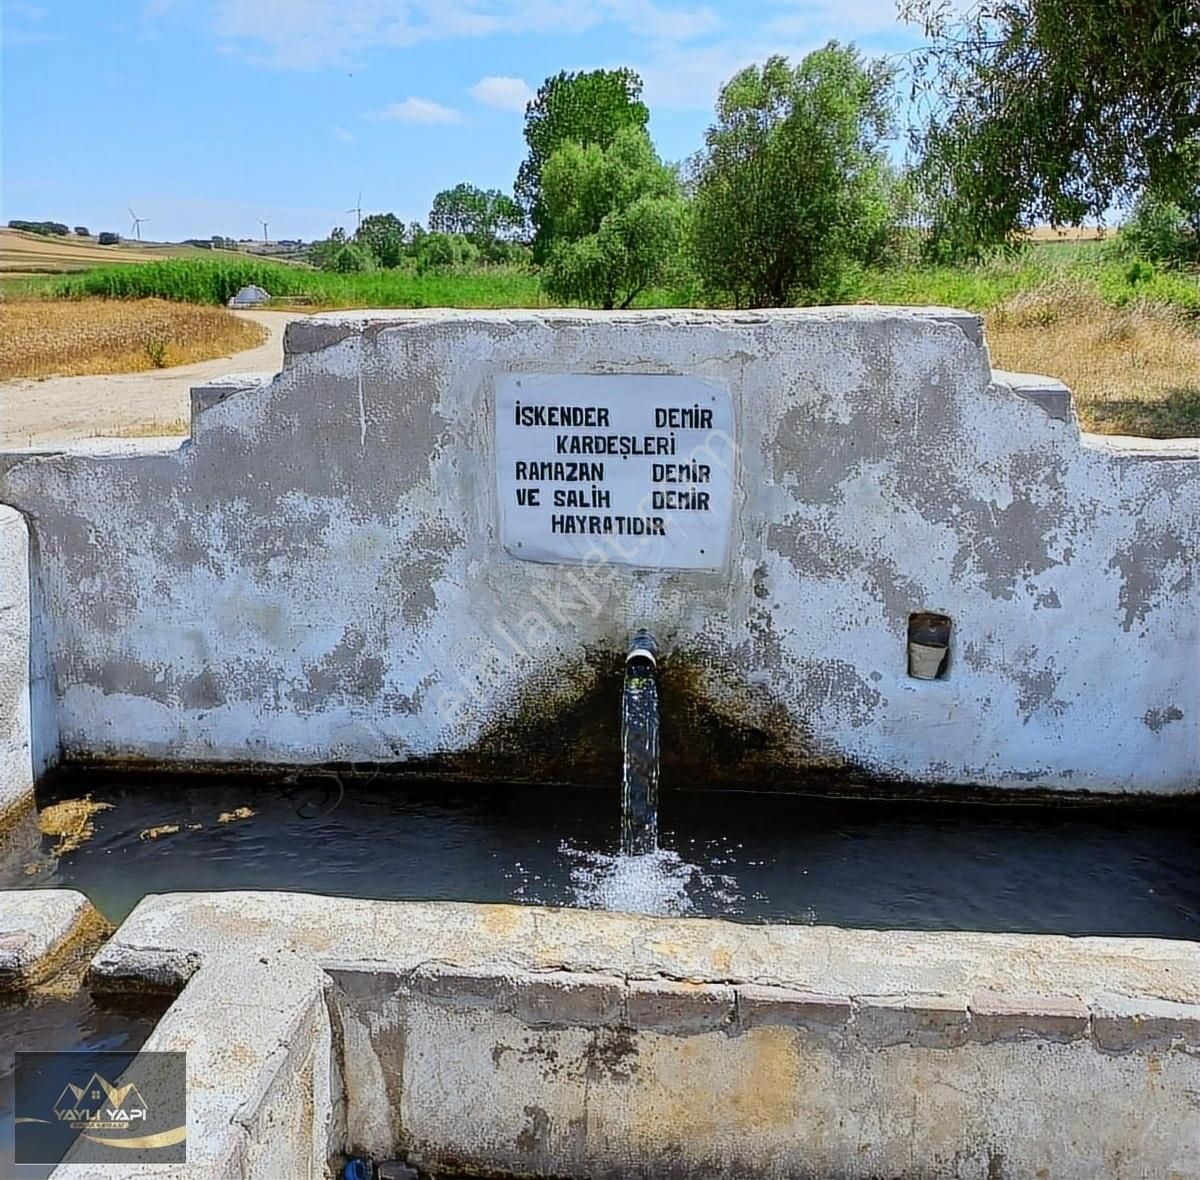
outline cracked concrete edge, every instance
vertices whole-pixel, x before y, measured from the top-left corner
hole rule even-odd
[[[1090,1005],[1074,996],[978,992],[971,996],[913,995],[817,995],[775,986],[700,984],[565,972],[530,974],[481,973],[433,966],[402,977],[378,970],[364,973],[386,976],[390,995],[457,1010],[488,1010],[513,1015],[528,1026],[609,1028],[683,1036],[719,1031],[734,1035],[762,1026],[793,1028],[810,1039],[822,1038],[875,1050],[900,1045],[932,1049],[954,1049],[970,1043],[985,1045],[1024,1041],[1063,1043],[1091,1040],[1098,1049],[1110,1053],[1172,1049],[1200,1052],[1200,1005],[1169,1002],[1147,997],[1106,996]]]
[[[1147,996],[1200,1005],[1200,944],[1178,940],[935,931],[859,930],[803,925],[748,925],[720,919],[664,918],[577,909],[461,902],[384,901],[265,891],[148,895],[139,903],[92,966],[94,977],[144,972],[143,959],[186,975],[178,956],[268,955],[283,950],[334,969],[404,974],[423,969],[472,976],[536,975],[549,971],[699,983],[774,985],[801,992],[841,995],[972,995],[981,989],[1014,994],[1076,995],[1088,1001],[1103,993]]]
[[[137,994],[178,996],[202,965],[202,954],[196,950],[143,948],[124,945],[114,949],[111,943],[100,949],[89,965],[84,982],[91,991],[100,994]]]
[[[190,412],[191,432],[193,439],[201,426],[202,415],[212,407],[235,396],[263,392],[275,378],[274,372],[261,371],[259,372],[233,373],[209,379],[190,388]]]
[[[330,974],[386,977],[396,993],[438,1006],[506,1012],[531,1025],[618,1027],[683,1035],[718,1030],[733,1034],[761,1024],[784,1025],[877,1047],[902,1043],[932,1048],[1031,1039],[1065,1042],[1091,1038],[1105,1051],[1123,1051],[1166,1043],[1200,1047],[1200,945],[1175,941],[842,930],[837,928],[743,926],[714,919],[669,919],[593,912],[465,903],[380,902],[283,894],[154,895],[143,900],[89,967],[88,986],[105,992],[138,989],[179,992],[202,964],[210,960],[237,962],[285,955]],[[707,971],[696,959],[709,954]]]
[[[25,991],[50,981],[73,954],[87,944],[98,941],[113,929],[83,894],[73,890],[47,890],[0,890],[0,992]]]
[[[285,328],[284,347],[285,369],[288,357],[320,351],[356,335],[437,322],[469,321],[495,324],[537,322],[566,327],[590,324],[644,325],[657,323],[706,326],[717,324],[771,324],[849,319],[877,321],[896,319],[923,321],[955,327],[977,348],[984,348],[983,318],[978,314],[947,306],[857,304],[798,308],[760,309],[736,312],[711,309],[634,309],[610,312],[573,308],[513,309],[456,309],[438,308],[359,310],[321,313],[291,320]]]
[[[264,1180],[310,1174],[310,1162],[325,1160],[329,1147],[321,1125],[329,1106],[305,1087],[327,1086],[329,1069],[329,1018],[324,999],[325,980],[321,969],[290,954],[219,960],[199,966],[143,1046],[143,1052],[185,1052],[188,1114],[187,1164],[181,1165],[138,1164],[138,1176],[187,1180]],[[68,1155],[52,1175],[53,1180],[118,1180],[130,1174],[128,1165],[77,1165]],[[315,1060],[319,1065],[311,1079],[305,1073]],[[295,1121],[311,1114],[311,1123]]]
[[[34,788],[30,692],[31,600],[30,593],[29,532],[23,513],[14,508],[0,503],[0,832],[18,822],[32,803]]]
[[[12,831],[23,823],[36,809],[36,799],[34,791],[30,789],[19,794],[15,793],[6,799],[0,798],[0,841],[4,840]]]

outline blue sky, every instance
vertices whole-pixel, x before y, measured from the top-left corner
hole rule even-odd
[[[333,224],[354,224],[347,211],[362,191],[362,207],[424,221],[435,193],[462,180],[509,191],[524,148],[521,131],[524,101],[546,75],[560,71],[629,64],[643,75],[655,142],[665,159],[680,160],[700,146],[719,86],[736,70],[775,51],[797,57],[834,37],[875,53],[899,53],[915,44],[916,31],[896,20],[895,0],[707,0],[312,0],[0,0],[0,218],[52,219],[128,233],[128,205],[148,221],[143,236],[163,240],[213,235],[257,236],[266,217],[272,238],[325,236]]]

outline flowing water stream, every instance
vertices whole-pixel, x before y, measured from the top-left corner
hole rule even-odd
[[[655,642],[647,632],[640,632],[635,636],[627,655],[622,696],[621,743],[623,757],[620,850],[623,856],[652,855],[658,851],[659,721],[659,706]]]

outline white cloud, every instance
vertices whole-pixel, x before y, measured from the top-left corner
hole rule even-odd
[[[555,0],[252,0],[217,0],[216,33],[228,47],[250,60],[280,68],[311,69],[345,66],[370,49],[407,47],[431,41],[481,37],[496,34],[578,35],[604,24],[616,26],[641,39],[679,41],[709,33],[721,24],[717,14],[707,5],[672,4],[655,0],[575,0],[570,4]]]
[[[335,125],[332,129],[333,136],[343,143],[349,143],[353,142],[355,137],[349,132],[343,128]]]
[[[664,6],[651,0],[602,0],[598,6],[613,21],[623,25],[649,39],[671,41],[689,40],[717,30],[722,24],[720,17],[707,5],[693,8]]]
[[[780,15],[764,24],[764,31],[773,35],[818,38],[822,41],[836,39],[842,42],[875,34],[891,32],[904,28],[899,19],[896,0],[787,0]]]
[[[771,17],[760,24],[749,23],[734,36],[706,38],[698,42],[655,42],[629,61],[644,79],[644,98],[652,110],[667,108],[713,110],[719,91],[738,71],[778,53],[795,63],[830,40],[855,41],[865,53],[892,52],[916,39],[914,28],[898,20],[895,0],[777,0]],[[966,0],[948,0],[960,6]]]
[[[462,122],[462,117],[459,112],[429,99],[410,96],[402,101],[392,103],[382,110],[369,113],[368,117],[376,120],[393,121],[421,124],[448,124]]]
[[[824,42],[823,37],[806,44],[774,40],[742,40],[697,46],[660,46],[644,59],[632,63],[644,82],[644,98],[651,109],[713,110],[720,90],[737,72],[749,65],[763,62],[773,54],[781,54],[795,62]]]
[[[523,78],[507,76],[485,76],[469,89],[470,94],[479,102],[484,105],[507,111],[524,112],[526,105],[534,96],[534,92]]]

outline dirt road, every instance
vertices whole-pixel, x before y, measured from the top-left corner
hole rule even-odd
[[[281,365],[283,328],[298,315],[283,311],[248,311],[233,313],[266,326],[270,334],[266,342],[256,348],[203,362],[140,373],[16,380],[0,383],[0,448],[58,443],[87,438],[188,434],[189,396],[190,387],[217,376],[244,371],[278,371]]]

